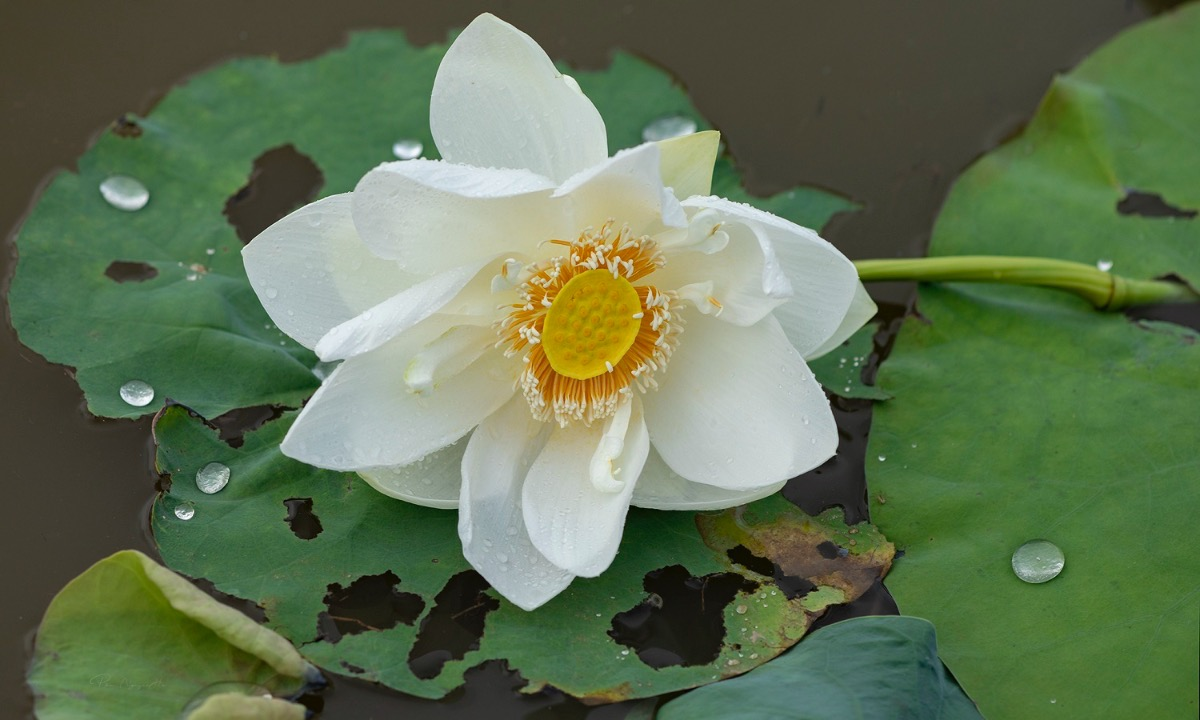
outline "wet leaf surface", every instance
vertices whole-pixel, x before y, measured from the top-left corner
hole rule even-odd
[[[1200,570],[1193,553],[1195,516],[1200,503],[1200,467],[1196,415],[1200,402],[1200,335],[1179,326],[1095,313],[1081,301],[1049,292],[1008,288],[929,286],[920,290],[919,308],[926,321],[908,320],[879,379],[896,397],[876,409],[868,454],[887,462],[868,463],[872,517],[904,553],[887,582],[902,610],[937,624],[943,658],[987,717],[1191,717],[1197,712],[1200,618]],[[1126,33],[1054,83],[1024,135],[976,163],[957,184],[938,220],[932,254],[1042,254],[1088,262],[1111,261],[1114,272],[1144,277],[1174,273],[1194,283],[1200,278],[1200,225],[1178,213],[1118,207],[1134,193],[1152,191],[1176,209],[1200,207],[1200,166],[1195,162],[1200,124],[1200,76],[1179,69],[1200,66],[1200,7],[1190,6]],[[1033,586],[1015,577],[1010,557],[1023,542],[1047,538],[1066,553],[1062,575]]]
[[[319,470],[282,457],[277,446],[295,415],[290,413],[246,435],[242,447],[232,448],[201,420],[177,406],[166,409],[155,424],[159,470],[177,479],[154,505],[152,526],[165,560],[184,573],[210,579],[219,590],[260,604],[271,627],[293,640],[308,659],[335,672],[349,672],[420,697],[441,697],[462,683],[465,670],[501,658],[528,680],[527,693],[548,685],[587,700],[611,701],[656,695],[743,673],[788,649],[829,605],[854,600],[888,570],[892,546],[868,525],[845,526],[837,509],[810,518],[778,496],[720,514],[631,510],[618,559],[600,578],[579,581],[534,613],[521,610],[487,590],[462,557],[454,512],[419,507],[380,495],[354,475]],[[324,529],[312,539],[299,538],[281,517],[285,499],[308,498]],[[231,468],[231,481],[221,492],[207,496],[188,481],[198,468],[216,460]],[[618,616],[643,607],[638,638],[616,632]],[[698,650],[679,639],[691,627],[678,619],[710,623]],[[731,559],[729,550],[742,546],[761,559],[756,570]],[[784,591],[789,577],[804,578],[814,589],[803,593]],[[357,593],[364,578],[382,578],[377,592]],[[782,568],[782,582],[761,573],[765,563]],[[188,503],[194,513],[183,521],[174,509]],[[822,545],[835,548],[831,558],[820,553]]]
[[[35,696],[37,716],[43,720],[89,717],[109,717],[158,719],[175,717],[204,703],[210,691],[223,697],[196,717],[219,717],[212,706],[221,705],[229,718],[239,708],[261,712],[257,717],[304,718],[304,707],[289,702],[245,697],[247,692],[285,697],[302,691],[310,668],[284,639],[217,601],[137,551],[122,551],[97,563],[65,587],[51,603],[39,631],[28,680]]]

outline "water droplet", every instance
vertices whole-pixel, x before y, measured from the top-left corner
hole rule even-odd
[[[396,141],[392,147],[393,155],[400,160],[410,160],[418,158],[422,155],[423,149],[423,145],[419,140],[407,138]]]
[[[216,251],[215,248],[207,248],[205,252],[206,252],[206,255],[210,256],[214,255]]]
[[[687,117],[679,115],[672,115],[660,118],[650,122],[643,128],[642,135],[643,141],[648,142],[665,140],[697,132],[697,126],[695,121]]]
[[[620,652],[621,656],[625,656],[629,655],[630,651],[629,649],[625,649]]]
[[[184,277],[188,281],[196,281],[199,277],[198,273],[193,272],[188,274]]]
[[[745,614],[748,610],[747,605],[743,604],[739,604],[736,608],[736,612],[739,614]]]
[[[878,457],[878,461],[881,462],[882,462],[886,461],[886,456],[884,455],[879,455]]]
[[[230,467],[218,462],[210,462],[201,468],[196,474],[195,481],[198,489],[203,493],[212,494],[219,492],[227,485],[231,475]]]
[[[109,177],[100,184],[99,189],[104,199],[113,207],[122,210],[132,212],[141,209],[148,203],[149,193],[146,187],[139,181],[131,177],[120,175],[115,175]]]
[[[120,397],[128,404],[135,407],[145,407],[153,400],[155,393],[154,388],[147,383],[139,380],[131,380],[122,385],[119,391]]]
[[[1100,270],[1104,272],[1109,272],[1113,266],[1113,261],[1109,259],[1101,259],[1096,262],[1096,267]]]
[[[273,287],[269,287],[265,289],[264,293],[267,299],[275,299],[278,295],[278,290]]]
[[[1020,546],[1014,553],[1012,557],[1012,566],[1015,573],[1021,580],[1030,583],[1042,583],[1053,579],[1061,573],[1065,564],[1065,558],[1061,549],[1049,541],[1042,539],[1035,539],[1027,542]]]
[[[507,563],[509,560],[508,556],[504,553],[497,553],[497,557],[498,561],[502,564]]]
[[[185,501],[176,506],[174,510],[175,516],[180,520],[186,521],[192,519],[195,513],[194,504],[189,501]]]

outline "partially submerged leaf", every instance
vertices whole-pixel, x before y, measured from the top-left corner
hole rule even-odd
[[[156,425],[159,470],[171,476],[170,490],[155,503],[152,529],[167,562],[184,573],[209,579],[221,590],[261,604],[272,627],[295,642],[306,657],[330,670],[376,681],[420,697],[441,697],[462,683],[464,671],[491,659],[504,659],[528,681],[527,693],[549,684],[588,701],[611,701],[655,695],[742,673],[780,653],[802,636],[813,618],[831,604],[851,601],[887,571],[892,547],[869,526],[847,527],[836,510],[811,519],[779,497],[716,514],[635,510],[629,515],[620,552],[611,567],[597,579],[578,579],[565,592],[534,612],[526,612],[490,593],[462,557],[455,512],[420,507],[380,495],[355,475],[319,470],[281,456],[277,445],[295,416],[290,414],[246,435],[240,448],[232,448],[182,407],[164,410]],[[695,611],[696,622],[710,623],[713,641],[702,658],[684,648],[634,640],[620,632],[619,617],[649,618],[660,609],[667,617]],[[286,501],[303,495],[324,530],[308,540],[290,529]],[[230,467],[229,485],[213,496],[197,490],[195,472],[214,460]],[[652,646],[680,661],[656,667],[642,660]],[[322,631],[321,615],[340,617],[353,632]],[[352,588],[363,589],[365,577],[376,590],[351,600]],[[182,520],[174,511],[183,505],[192,511]]]
[[[1200,402],[1200,335],[1177,326],[1140,324],[1096,313],[1085,302],[1049,291],[975,286],[929,286],[920,289],[921,322],[908,320],[879,378],[897,397],[876,409],[870,441],[871,516],[905,552],[887,582],[902,610],[936,622],[945,661],[988,717],[1195,717],[1200,673],[1200,568],[1195,561],[1195,515],[1200,503],[1200,459],[1196,415]],[[1122,212],[1129,189],[1153,190],[1181,209],[1200,207],[1200,165],[1196,161],[1200,106],[1200,75],[1182,69],[1200,67],[1200,6],[1192,5],[1122,35],[1054,84],[1024,135],[974,165],[954,188],[938,221],[931,252],[940,255],[990,253],[1050,255],[1087,262],[1112,261],[1114,271],[1145,277],[1174,272],[1194,282],[1200,278],[1200,224],[1182,215]],[[1018,546],[1034,538],[1049,539],[1065,552],[1065,568],[1060,577],[1039,586],[1015,577],[1009,560]]]
[[[852,719],[923,720],[936,717],[945,720],[968,720],[982,717],[938,659],[933,624],[918,618],[890,616],[853,618],[820,629],[774,661],[743,676],[692,691],[663,705],[656,716],[662,720],[701,720],[799,718],[810,720],[843,720]]]
[[[258,687],[277,696],[289,696],[301,690],[314,671],[288,642],[242,614],[217,602],[185,580],[136,551],[123,551],[97,563],[66,586],[51,603],[39,629],[28,680],[35,696],[36,714],[41,720],[114,717],[158,719],[178,716],[198,694],[215,683]],[[303,717],[304,707],[278,700],[272,717],[287,718]]]

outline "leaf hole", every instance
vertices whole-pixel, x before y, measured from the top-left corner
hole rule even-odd
[[[259,428],[265,424],[282,416],[284,408],[267,405],[262,405],[231,410],[209,421],[209,425],[218,430],[219,439],[233,448],[239,448],[243,445],[245,434]]]
[[[323,602],[328,609],[318,614],[319,639],[336,644],[343,636],[388,629],[400,624],[412,625],[424,609],[425,603],[419,595],[403,592],[396,588],[401,581],[394,573],[388,571],[381,574],[362,576],[346,587],[336,583],[329,584]]]
[[[290,498],[282,501],[287,509],[287,514],[285,520],[296,537],[305,540],[312,540],[322,532],[323,528],[319,519],[313,512],[313,500],[309,498]]]
[[[145,282],[158,276],[158,270],[146,262],[122,261],[114,261],[108,265],[104,272],[105,276],[118,283],[137,282]]]
[[[422,622],[408,658],[409,667],[415,676],[422,679],[430,679],[440,674],[446,662],[463,658],[469,651],[478,649],[484,630],[487,614],[499,608],[499,601],[484,592],[491,586],[476,572],[472,570],[459,573],[450,578],[435,598],[433,607]]]
[[[224,214],[243,243],[247,243],[272,224],[297,208],[315,199],[324,182],[323,174],[313,160],[299,151],[291,143],[265,151],[255,159],[247,183],[230,197],[225,204]]]
[[[633,649],[641,661],[656,669],[673,666],[693,666],[711,663],[718,657],[725,636],[724,609],[740,592],[753,592],[759,585],[736,573],[716,573],[700,577],[693,576],[683,566],[673,565],[647,573],[642,584],[649,595],[643,602],[615,616],[608,634],[618,643]]]
[[[1168,204],[1160,194],[1143,192],[1134,190],[1127,190],[1126,196],[1116,204],[1116,208],[1119,214],[1153,218],[1178,218],[1191,219],[1197,217],[1198,211],[1193,209],[1184,209]]]
[[[757,574],[772,578],[775,584],[789,601],[805,595],[818,587],[814,583],[805,578],[787,574],[779,565],[768,559],[755,555],[745,546],[739,545],[728,550],[727,555],[731,561]]]

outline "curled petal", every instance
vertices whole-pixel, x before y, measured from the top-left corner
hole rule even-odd
[[[449,314],[483,314],[490,298],[490,267],[494,264],[490,258],[470,265],[454,268],[422,281],[331,329],[316,343],[315,352],[324,361],[350,358],[376,349],[439,311]]]
[[[793,293],[791,299],[773,311],[793,344],[803,357],[822,347],[839,329],[852,303],[858,284],[857,273],[852,262],[813,231],[752,207],[720,198],[690,198],[683,203],[685,208],[710,209],[719,212],[729,221],[739,221],[754,229],[756,233],[773,247],[775,258],[790,282]]]
[[[671,253],[665,267],[655,275],[655,281],[670,287],[679,287],[681,297],[692,301],[702,313],[717,316],[723,321],[738,325],[754,324],[789,300],[793,294],[793,287],[778,261],[772,244],[757,224],[749,224],[715,211],[702,211],[695,214],[688,229],[689,239],[676,245],[685,251]]]
[[[412,330],[373,351],[347,359],[327,378],[305,407],[280,446],[285,455],[318,467],[342,470],[408,465],[457,441],[511,397],[520,364],[493,350],[485,353],[463,371],[428,395],[415,394],[404,381],[403,370],[424,345],[442,333],[442,327],[429,324]]]
[[[462,480],[461,465],[467,442],[465,438],[432,453],[417,462],[401,466],[388,466],[358,469],[358,473],[371,487],[385,495],[423,506],[441,509],[450,509],[458,506]]]
[[[602,162],[607,156],[607,135],[602,117],[573,80],[559,72],[539,45],[524,33],[492,15],[484,14],[475,19],[452,44],[439,67],[430,103],[430,127],[441,156],[453,162],[484,167],[525,168],[560,183],[577,172]]]
[[[752,502],[773,494],[782,488],[787,481],[781,481],[760,487],[741,490],[729,490],[711,485],[691,482],[671,470],[662,459],[657,450],[652,447],[634,492],[631,502],[632,506],[651,509],[697,511],[722,509]]]
[[[360,240],[351,217],[351,194],[339,194],[311,203],[278,221],[259,234],[242,252],[246,272],[264,307],[278,328],[310,350],[331,329],[414,284],[422,278],[403,271],[397,263],[379,260]]]
[[[564,204],[550,199],[556,184],[528,170],[479,168],[426,159],[382,164],[362,177],[353,194],[353,221],[363,241],[377,256],[397,261],[405,270],[427,276],[521,247],[530,248],[543,241],[579,230],[570,225]]]
[[[830,338],[821,346],[805,355],[805,360],[811,360],[822,356],[834,350],[876,315],[878,308],[861,282],[859,282],[850,307],[838,328]]]
[[[645,413],[653,444],[671,469],[687,480],[737,491],[753,489],[779,483],[818,466],[834,454],[838,441],[837,430],[827,399],[805,363],[771,315],[754,325],[741,327],[701,316],[690,319],[656,394],[646,396]]]
[[[607,568],[616,554],[633,490],[649,450],[649,441],[639,401],[634,399],[629,417],[615,420],[603,426],[587,427],[579,423],[554,429],[526,477],[522,495],[524,519],[534,546],[554,564],[578,576],[594,577]],[[612,472],[606,477],[592,478],[597,453],[616,450],[617,454],[606,458],[605,466],[611,461]],[[623,419],[628,424],[619,451],[604,438],[615,433]],[[619,479],[619,488],[611,483],[613,479]]]
[[[574,578],[573,574],[553,564],[535,548],[526,529],[521,507],[522,485],[533,461],[545,443],[551,427],[534,419],[524,399],[518,396],[482,422],[467,445],[461,468],[462,478],[458,527],[465,557],[496,590],[522,609],[531,610],[543,604],[566,588]]]

